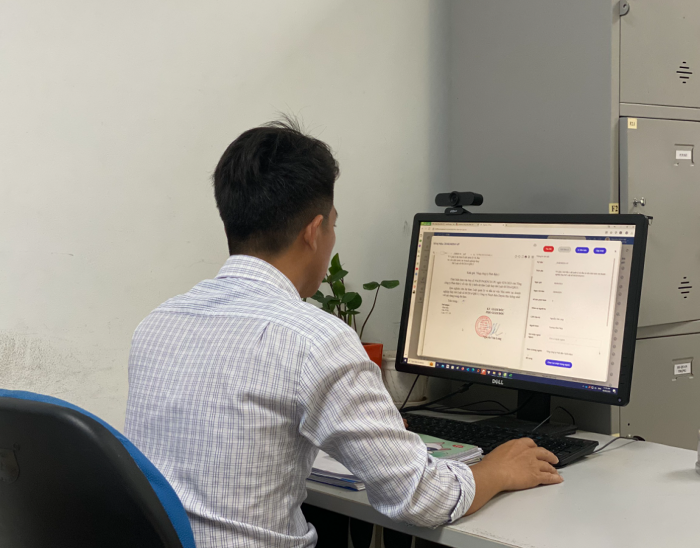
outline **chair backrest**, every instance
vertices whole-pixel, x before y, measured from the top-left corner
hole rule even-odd
[[[56,547],[87,548],[147,547],[152,548],[196,548],[188,518],[178,497],[167,481],[151,462],[120,433],[96,417],[73,405],[58,399],[27,392],[0,390],[0,546],[16,548]]]

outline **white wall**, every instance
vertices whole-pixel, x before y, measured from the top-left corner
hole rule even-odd
[[[412,214],[430,209],[434,195],[446,185],[445,127],[446,7],[442,0],[323,0],[220,2],[151,1],[93,2],[86,0],[0,0],[0,387],[50,393],[85,407],[121,428],[127,392],[127,361],[131,334],[140,320],[163,300],[216,273],[227,256],[223,231],[215,208],[209,177],[223,149],[243,130],[271,119],[281,110],[300,115],[312,132],[332,145],[342,166],[336,201],[340,214],[337,245],[356,289],[369,279],[398,278],[404,281]],[[365,336],[395,349],[403,289],[385,293]]]

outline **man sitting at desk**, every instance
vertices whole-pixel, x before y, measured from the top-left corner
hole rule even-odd
[[[343,322],[301,299],[315,294],[325,274],[335,242],[334,184],[340,172],[328,145],[301,133],[293,123],[275,123],[246,131],[227,148],[214,172],[215,198],[227,234],[230,256],[215,279],[201,282],[187,293],[164,302],[139,325],[133,338],[129,367],[129,394],[125,433],[167,477],[188,512],[199,548],[236,546],[290,548],[313,547],[318,537],[300,510],[306,495],[305,484],[319,447],[338,460],[366,483],[369,500],[377,510],[394,519],[425,527],[436,527],[476,511],[500,491],[523,489],[563,481],[552,465],[557,457],[527,439],[507,442],[471,468],[461,463],[432,458],[417,435],[404,429],[402,419],[382,383],[379,368],[369,360],[355,332]]]

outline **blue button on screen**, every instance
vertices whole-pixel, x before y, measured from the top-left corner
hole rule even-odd
[[[594,251],[595,254],[605,254],[607,250],[604,248],[595,248]]]
[[[561,361],[555,360],[546,360],[546,365],[559,367],[570,368],[572,367],[572,363],[570,362]]]
[[[576,249],[576,253],[580,253],[585,254],[589,252],[589,248],[587,247],[577,247]]]

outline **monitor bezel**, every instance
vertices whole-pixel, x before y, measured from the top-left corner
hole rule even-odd
[[[629,404],[634,360],[648,226],[648,219],[642,214],[611,215],[603,214],[471,214],[454,215],[429,213],[419,213],[414,216],[396,358],[396,371],[405,372],[503,388],[522,390],[580,400],[619,406]],[[436,222],[553,224],[628,225],[636,227],[633,248],[625,323],[623,337],[619,384],[616,394],[510,379],[499,379],[499,384],[495,385],[490,378],[479,374],[447,369],[441,369],[402,363],[404,350],[420,227],[422,222]]]

